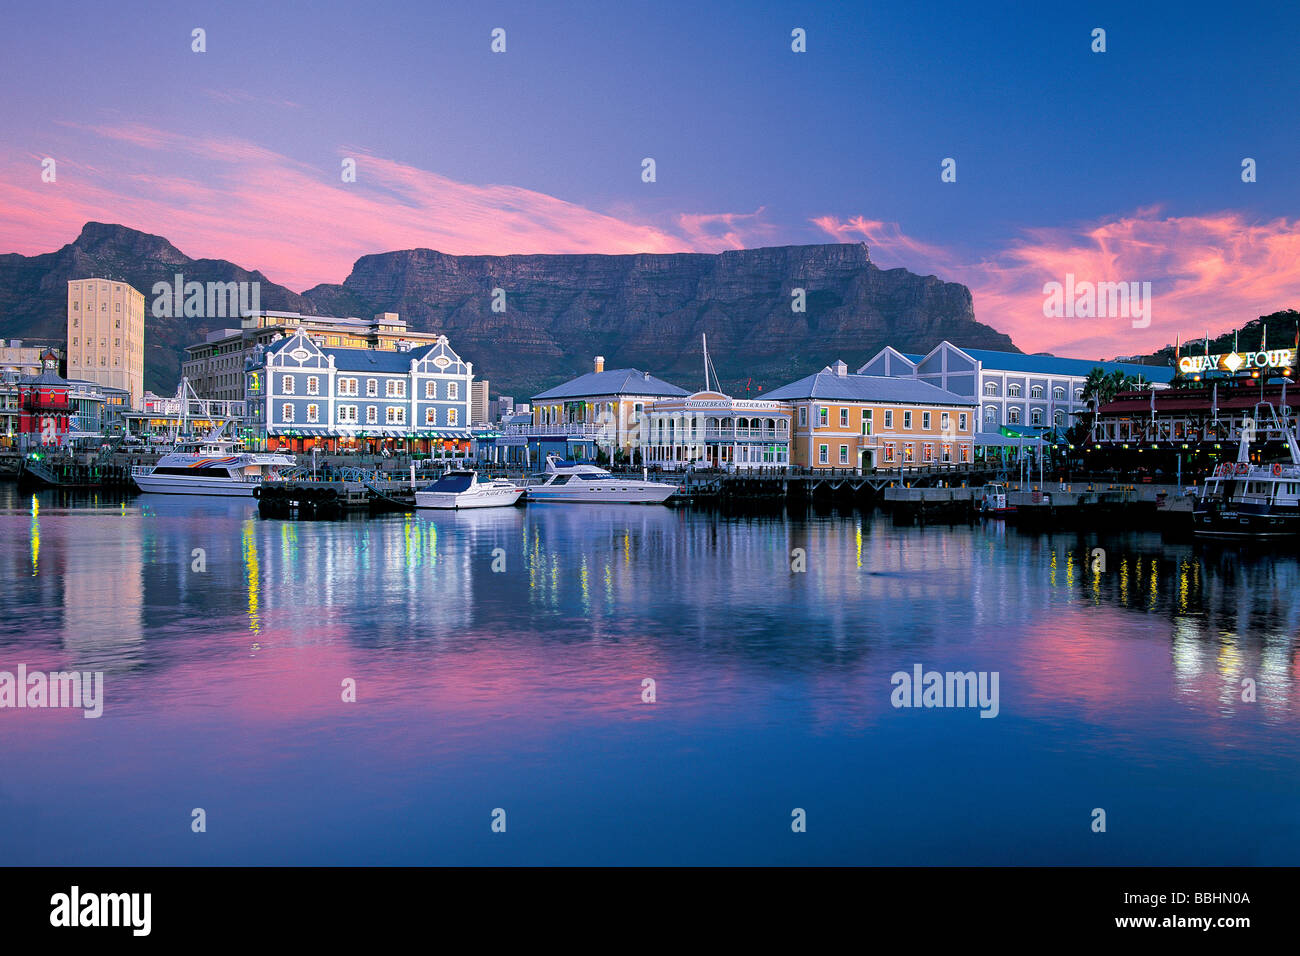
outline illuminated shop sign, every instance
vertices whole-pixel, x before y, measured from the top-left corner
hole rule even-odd
[[[1254,352],[1237,352],[1183,357],[1179,363],[1179,370],[1184,373],[1195,373],[1216,370],[1232,373],[1254,369],[1282,369],[1295,367],[1296,359],[1296,350],[1291,348]]]

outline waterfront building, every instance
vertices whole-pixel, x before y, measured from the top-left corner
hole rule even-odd
[[[483,379],[472,382],[471,390],[470,425],[485,426],[491,422],[489,410],[489,380]]]
[[[98,278],[68,280],[67,319],[67,374],[70,379],[88,381],[127,391],[131,408],[139,408],[143,398],[145,298],[143,294],[125,282]]]
[[[1026,441],[1063,436],[1085,406],[1082,395],[1088,374],[1097,367],[1107,373],[1118,371],[1165,388],[1174,376],[1173,368],[1121,362],[1107,362],[981,349],[964,349],[944,340],[926,354],[903,353],[887,346],[860,368],[859,374],[893,376],[925,382],[979,404],[976,440],[977,457],[982,458],[995,449],[1015,457]]]
[[[1251,452],[1254,461],[1288,460],[1285,430],[1295,428],[1295,415],[1287,403],[1295,401],[1297,390],[1292,377],[1297,366],[1297,349],[1290,347],[1280,349],[1180,356],[1177,361],[1179,372],[1171,388],[1126,390],[1099,406],[1083,454],[1096,457],[1101,466],[1194,471],[1220,461],[1235,461],[1243,431],[1253,436]]]
[[[222,328],[207,333],[203,342],[187,347],[181,375],[188,380],[199,398],[229,401],[244,401],[244,369],[258,347],[264,348],[288,335],[302,330],[323,347],[393,351],[438,343],[438,334],[411,331],[397,313],[379,313],[369,320],[352,317],[313,316],[297,313],[259,310],[247,312],[240,318],[240,328]]]
[[[842,360],[818,372],[767,393],[766,400],[788,403],[793,409],[790,461],[793,465],[816,468],[907,468],[943,463],[967,463],[973,460],[976,403],[970,399],[917,379],[883,375],[851,374]]]
[[[673,470],[691,466],[732,470],[749,470],[766,467],[786,467],[790,462],[792,406],[782,401],[735,399],[719,390],[706,389],[686,396],[662,400],[651,405],[646,412],[644,458],[647,465]]]
[[[66,379],[58,373],[60,357],[55,349],[45,349],[41,354],[40,374],[22,376],[16,381],[0,381],[0,447],[21,449],[62,447],[81,439],[99,440],[106,431],[119,427],[129,407],[129,392],[96,382]]]
[[[188,395],[183,386],[175,396],[160,396],[146,391],[142,411],[127,413],[124,417],[128,434],[139,437],[182,435],[203,435],[232,423],[241,425],[245,416],[245,402],[198,398],[190,388]]]
[[[470,399],[474,368],[454,352],[444,335],[434,344],[391,350],[324,347],[304,328],[263,348],[251,359],[247,377],[245,435],[252,447],[301,453],[316,448],[328,451],[423,453],[444,452],[470,454]]]
[[[37,376],[42,370],[41,354],[45,348],[37,345],[25,346],[23,340],[15,339],[6,342],[0,339],[0,383],[15,383],[24,377]]]
[[[548,453],[575,459],[593,459],[599,453],[609,458],[639,459],[639,448],[644,443],[643,420],[649,406],[662,399],[687,396],[686,390],[636,368],[605,370],[603,356],[595,356],[592,371],[533,396],[528,424],[507,422],[502,440],[505,446],[525,449],[524,460],[533,463],[541,462]]]

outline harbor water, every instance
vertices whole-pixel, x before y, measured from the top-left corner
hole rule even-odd
[[[0,708],[0,845],[9,864],[1111,864],[1293,864],[1300,852],[1300,716],[1295,648],[1300,567],[1296,554],[1167,541],[1152,533],[1027,534],[994,522],[948,527],[897,527],[878,515],[850,510],[738,517],[661,506],[549,505],[310,522],[260,519],[251,500],[172,497],[78,498],[24,494],[0,484],[0,559],[5,585],[0,671],[103,673],[102,715],[41,706]],[[995,676],[996,702],[931,707],[898,688],[917,671]]]

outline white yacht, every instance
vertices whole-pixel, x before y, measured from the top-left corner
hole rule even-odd
[[[509,480],[499,479],[481,480],[474,470],[449,470],[436,481],[415,493],[416,508],[455,510],[475,508],[513,506],[524,492],[524,488]]]
[[[655,504],[664,502],[679,489],[675,484],[650,481],[646,479],[625,478],[612,475],[607,470],[585,463],[563,461],[553,455],[546,458],[546,477],[541,483],[529,485],[526,490],[528,501],[547,502],[632,504]]]
[[[165,494],[252,497],[254,490],[265,480],[278,479],[281,471],[296,467],[295,457],[282,454],[235,452],[236,441],[225,439],[206,439],[201,441],[178,443],[172,452],[164,456],[154,465],[134,466],[131,472],[133,481],[144,492]]]
[[[1208,477],[1193,503],[1194,533],[1199,536],[1244,539],[1262,539],[1300,534],[1300,448],[1293,427],[1278,417],[1270,403],[1259,403],[1255,410],[1256,418],[1266,408],[1271,420],[1271,432],[1281,435],[1287,447],[1289,461],[1260,464],[1251,463],[1250,449],[1254,428],[1243,430],[1236,462],[1221,462]]]

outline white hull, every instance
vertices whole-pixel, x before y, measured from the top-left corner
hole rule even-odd
[[[578,484],[572,483],[556,487],[538,486],[527,489],[527,498],[531,502],[617,504],[661,504],[677,491],[677,486],[654,482],[636,482],[616,480],[602,480]]]
[[[417,492],[415,498],[417,508],[424,509],[457,510],[510,506],[515,504],[523,493],[523,489],[518,487],[502,489],[479,486],[472,491],[461,493]]]
[[[147,493],[236,497],[252,497],[254,489],[261,484],[261,480],[243,481],[228,478],[206,477],[134,475],[133,480],[142,491]]]

